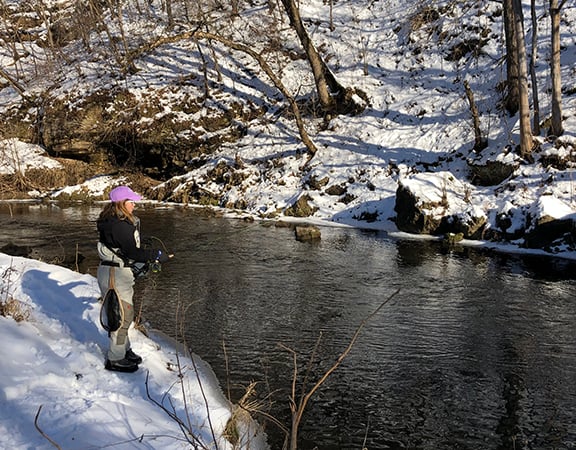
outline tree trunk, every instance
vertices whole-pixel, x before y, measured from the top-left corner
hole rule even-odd
[[[302,22],[298,7],[293,0],[281,0],[289,17],[291,26],[294,28],[303,46],[312,70],[320,102],[325,111],[335,111],[335,99],[344,89],[337,81],[317,51],[308,34]]]
[[[561,7],[558,6],[558,0],[550,0],[550,14],[552,26],[551,61],[552,98],[551,127],[549,134],[555,136],[559,136],[563,134],[561,95],[560,49],[560,11]]]
[[[290,20],[290,24],[294,29],[305,51],[312,70],[320,103],[324,111],[328,113],[334,112],[339,113],[346,113],[351,112],[358,113],[358,105],[352,100],[351,89],[347,89],[339,83],[318,52],[311,40],[301,19],[299,10],[294,0],[281,0],[284,6]]]
[[[486,148],[488,144],[487,139],[483,138],[480,127],[480,120],[478,110],[474,98],[473,93],[469,85],[468,81],[464,81],[464,85],[472,116],[475,136],[474,150],[479,153]]]
[[[232,10],[231,12],[232,16],[239,16],[239,0],[231,0],[231,4]]]
[[[168,22],[168,28],[169,30],[173,30],[175,22],[174,21],[173,13],[172,8],[172,0],[166,0],[165,7],[166,14]]]
[[[530,74],[532,87],[533,109],[532,131],[535,136],[540,135],[540,112],[538,88],[536,74],[537,47],[538,29],[538,25],[536,9],[536,0],[531,0],[531,10],[532,32],[531,52],[530,61]]]
[[[518,84],[519,82],[517,52],[517,43],[515,34],[514,17],[514,12],[512,2],[514,0],[503,0],[504,12],[504,24],[506,47],[507,86],[505,101],[505,107],[511,116],[515,115],[518,111],[519,107],[519,89]]]
[[[518,85],[519,89],[519,103],[520,125],[520,153],[522,157],[530,159],[533,145],[533,139],[530,121],[530,110],[528,88],[528,80],[526,58],[526,50],[524,33],[522,4],[521,0],[513,0],[514,13],[515,21],[514,19],[517,50],[517,58],[519,73]]]

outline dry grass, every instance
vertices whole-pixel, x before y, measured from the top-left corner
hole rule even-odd
[[[13,282],[11,277],[16,273],[13,267],[9,267],[0,274],[0,316],[11,317],[17,322],[27,321],[30,317],[31,311],[30,307],[24,303],[13,298],[10,292],[10,288]]]
[[[4,301],[0,301],[0,315],[6,317],[11,317],[17,322],[27,321],[30,316],[30,308],[23,303],[11,297]]]
[[[29,198],[28,191],[36,191],[45,192],[66,186],[78,184],[95,175],[95,170],[87,163],[79,161],[58,159],[63,167],[58,169],[29,169],[24,174],[19,172],[15,174],[4,175],[0,175],[0,199],[15,198]]]
[[[232,414],[226,425],[224,434],[228,441],[237,446],[242,442],[246,440],[247,436],[241,436],[240,431],[242,428],[241,423],[247,424],[251,422],[253,417],[260,416],[277,425],[284,433],[288,433],[287,428],[275,418],[271,416],[265,411],[267,404],[266,400],[261,400],[257,398],[256,389],[257,383],[253,382],[246,388],[245,393],[233,409]]]

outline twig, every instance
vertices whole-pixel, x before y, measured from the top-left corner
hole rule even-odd
[[[362,330],[368,322],[372,318],[388,303],[401,291],[398,289],[383,302],[369,315],[361,321],[354,334],[348,346],[340,355],[336,361],[324,374],[308,393],[302,396],[296,408],[295,387],[297,373],[295,352],[291,350],[294,356],[294,375],[292,389],[292,397],[290,400],[290,406],[293,413],[292,418],[292,426],[290,444],[291,450],[296,450],[297,444],[298,427],[308,402],[314,394],[335,370],[336,370],[351,351]]]
[[[290,408],[293,413],[296,411],[296,404],[295,400],[296,396],[296,385],[298,370],[297,363],[297,359],[296,352],[292,349],[288,347],[281,343],[277,344],[282,348],[292,353],[293,359],[293,374],[292,381],[291,394],[289,398],[290,404]]]
[[[149,370],[146,376],[145,384],[146,392],[148,399],[165,412],[171,419],[175,421],[180,428],[186,440],[189,444],[193,445],[194,448],[198,448],[198,446],[203,449],[207,449],[202,443],[192,432],[192,430],[189,430],[184,423],[178,416],[175,412],[175,407],[171,404],[173,411],[168,410],[164,403],[159,402],[151,396],[149,389]],[[163,398],[166,398],[168,392],[174,385],[164,394]],[[190,436],[191,438],[187,437]]]
[[[319,335],[308,363],[306,374],[303,380],[301,392],[303,397],[304,395],[308,381],[311,371],[313,362],[317,353],[322,337],[322,331],[320,331]]]
[[[79,245],[80,244],[76,243],[75,258],[75,266],[76,272],[80,272],[79,267],[79,263],[78,259],[79,255]]]
[[[229,401],[232,401],[231,396],[230,379],[229,364],[226,346],[224,338],[222,341],[222,345],[224,357],[226,374],[227,396]]]
[[[36,414],[34,422],[35,427],[43,437],[47,440],[56,448],[60,450],[62,450],[60,446],[55,442],[47,435],[45,434],[38,424],[38,421],[41,410],[43,405],[40,405]]]
[[[199,388],[206,408],[207,418],[215,449],[218,450],[218,441],[217,441],[210,413],[209,404],[195,360],[194,355],[189,351],[189,355]],[[183,398],[185,403],[185,407],[190,429],[192,428],[190,421],[190,415],[188,412],[188,408],[184,386],[184,377],[182,371],[180,360],[178,352],[176,351],[177,365],[179,372]],[[180,324],[181,325],[180,334],[183,338],[185,348],[188,348],[187,345],[183,328],[184,324],[184,320],[182,320]],[[185,311],[181,315],[184,319],[185,315]],[[178,321],[178,314],[176,319]]]
[[[373,312],[362,321],[355,332],[348,346],[333,365],[321,378],[307,395],[306,394],[305,402],[309,401],[308,400],[314,393],[324,382],[336,369],[342,362],[350,352],[359,336],[362,330],[369,320],[373,317],[394,297],[401,291],[398,289]]]
[[[7,80],[12,87],[24,98],[26,98],[26,90],[24,86],[22,85],[14,78],[7,72],[1,68],[0,69],[0,76]]]
[[[306,165],[317,152],[317,148],[307,132],[298,104],[296,100],[283,83],[280,77],[276,75],[263,56],[257,52],[251,47],[225,38],[215,34],[201,31],[197,29],[191,31],[185,32],[175,36],[164,37],[138,49],[138,53],[142,53],[153,49],[163,45],[188,39],[205,39],[209,41],[213,40],[233,49],[247,54],[256,60],[260,67],[266,74],[288,102],[291,108],[299,133],[301,139],[308,151],[309,157]],[[132,55],[132,61],[136,56]]]
[[[214,428],[212,422],[210,413],[208,400],[203,386],[201,380],[195,360],[194,356],[190,354],[190,356],[200,390],[204,401],[207,414],[207,417],[214,444],[216,446],[216,450],[218,450],[218,443],[215,434]]]
[[[268,413],[260,410],[256,410],[254,411],[243,406],[243,405],[239,404],[239,407],[245,411],[251,414],[253,412],[264,417],[269,420],[277,426],[278,426],[281,431],[288,435],[289,431],[287,427],[275,417]]]
[[[362,450],[367,450],[366,444],[368,436],[368,434],[370,426],[370,417],[368,417],[365,434],[362,446]]]
[[[183,400],[184,406],[185,415],[187,422],[187,427],[190,431],[192,429],[191,416],[189,408],[188,399],[185,389],[184,382],[184,375],[178,351],[175,355],[177,364],[179,382]]]

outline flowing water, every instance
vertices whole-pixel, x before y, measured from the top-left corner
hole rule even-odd
[[[515,256],[468,249],[447,252],[434,242],[391,239],[382,233],[339,228],[322,228],[322,240],[316,244],[298,242],[290,229],[249,222],[204,217],[183,208],[139,208],[144,235],[154,236],[177,255],[158,274],[138,284],[143,317],[150,325],[180,339],[214,368],[224,391],[237,401],[252,382],[257,382],[253,399],[261,410],[289,425],[289,396],[295,372],[297,393],[312,387],[346,349],[360,326],[364,324],[347,357],[310,400],[300,426],[300,449],[576,449],[576,263],[559,259]],[[31,246],[46,259],[68,259],[78,251],[86,257],[79,269],[95,274],[95,224],[99,208],[60,208],[54,205],[0,204],[0,246],[7,242]],[[266,424],[273,450],[281,448],[282,434],[276,425]]]

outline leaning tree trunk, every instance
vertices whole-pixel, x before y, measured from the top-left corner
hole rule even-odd
[[[310,38],[302,21],[299,10],[294,0],[281,0],[284,6],[290,20],[290,24],[294,29],[305,51],[312,70],[319,99],[322,107],[325,112],[345,113],[352,112],[358,113],[358,105],[353,101],[352,97],[353,89],[347,89],[339,83],[316,49]]]
[[[514,17],[514,11],[512,3],[513,0],[503,0],[504,10],[504,25],[506,48],[507,87],[505,101],[505,107],[510,115],[514,115],[518,112],[519,106],[519,74],[518,61],[516,56],[518,52],[515,32]]]
[[[551,128],[549,133],[554,136],[560,136],[563,132],[561,98],[561,83],[560,60],[560,12],[561,6],[558,6],[558,0],[550,0],[550,14],[552,26],[551,68],[552,94]],[[562,5],[565,4],[563,0]]]
[[[473,93],[470,87],[469,82],[465,80],[464,83],[465,90],[473,120],[473,124],[475,136],[475,143],[473,148],[478,154],[487,147],[488,143],[487,139],[482,136],[480,125],[480,119],[478,110],[475,102]]]
[[[522,157],[530,159],[533,145],[533,139],[530,121],[530,110],[529,99],[527,66],[526,61],[526,50],[524,33],[522,3],[521,0],[513,0],[515,32],[517,44],[517,58],[519,70],[519,96],[520,130],[520,152]]]

